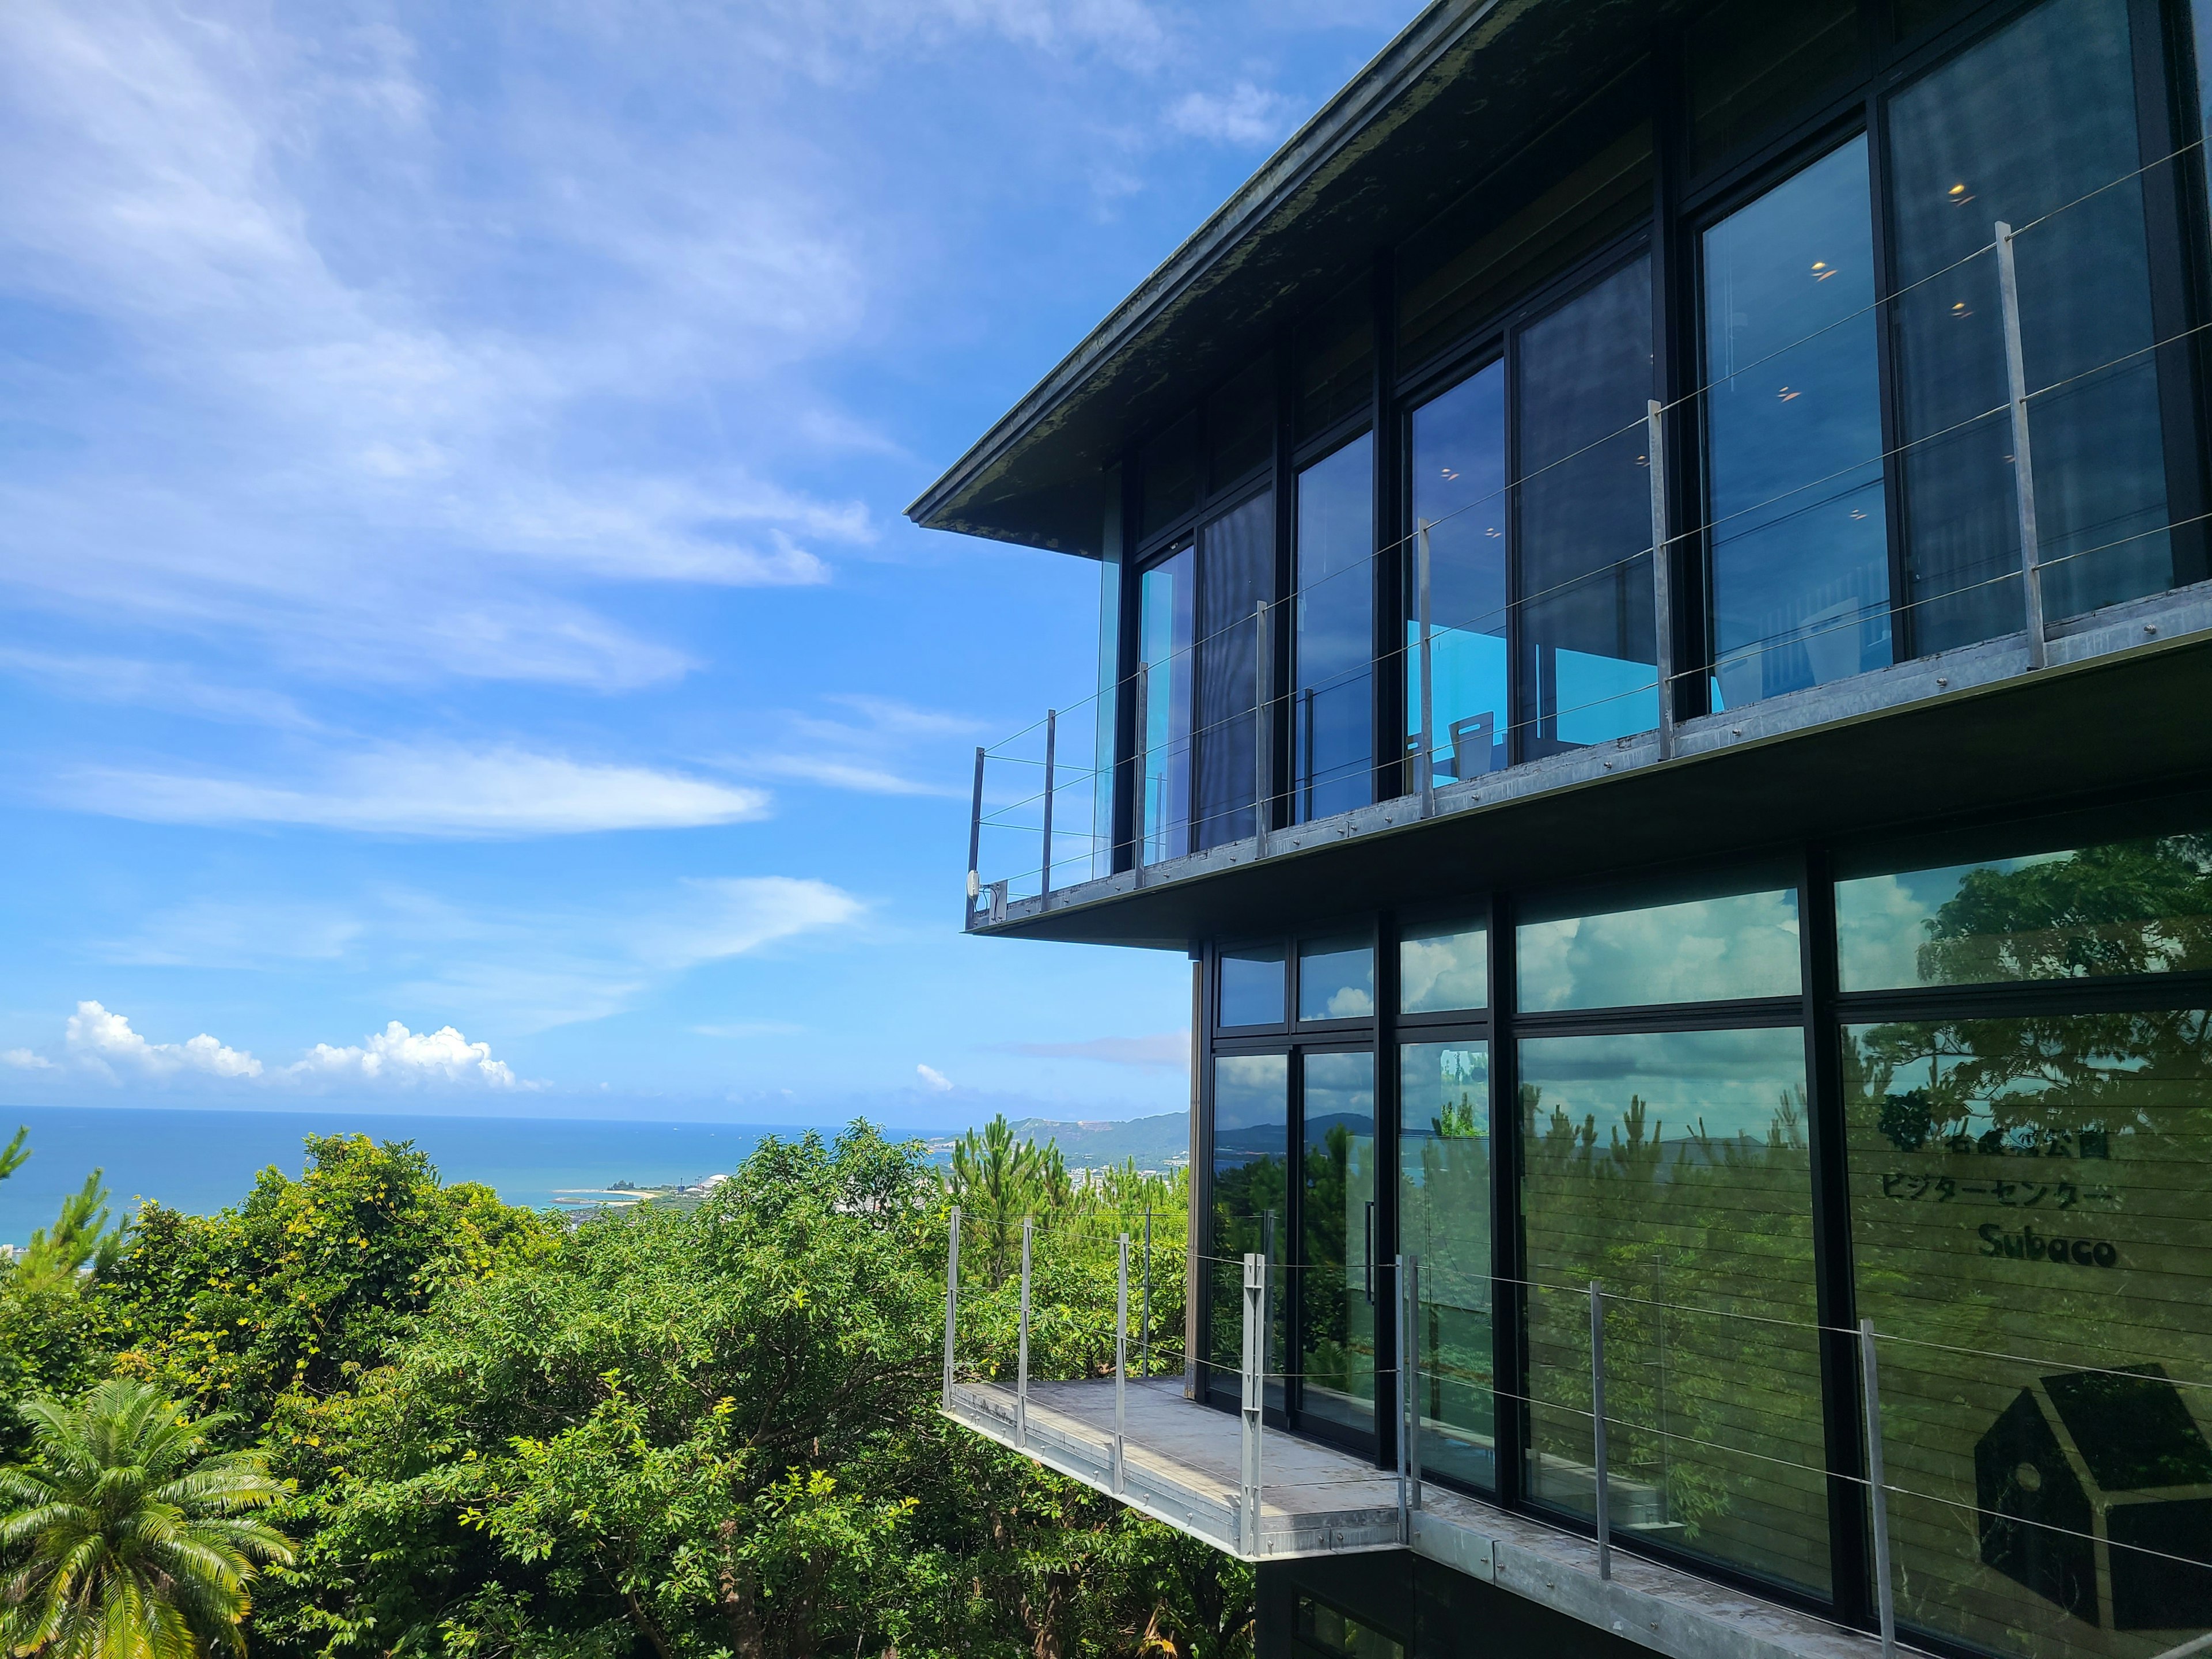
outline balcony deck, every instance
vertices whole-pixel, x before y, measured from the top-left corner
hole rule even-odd
[[[945,1413],[954,1421],[1229,1553],[1267,1561],[1402,1547],[1674,1659],[1871,1659],[1880,1651],[1876,1638],[1626,1553],[1617,1537],[1611,1578],[1601,1578],[1595,1542],[1429,1484],[1420,1488],[1419,1506],[1401,1519],[1396,1478],[1361,1458],[1272,1428],[1265,1433],[1260,1552],[1255,1557],[1239,1551],[1237,1522],[1241,1425],[1237,1416],[1186,1399],[1180,1377],[1128,1385],[1122,1490],[1115,1492],[1111,1453],[1115,1395],[1110,1380],[1031,1384],[1026,1447],[1018,1443],[1014,1390],[989,1383],[956,1383]]]

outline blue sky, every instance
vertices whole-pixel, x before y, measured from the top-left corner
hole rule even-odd
[[[1188,968],[1169,955],[965,940],[957,928],[971,749],[1088,691],[1097,623],[1094,565],[915,531],[897,513],[1411,15],[1408,3],[909,0],[334,6],[20,0],[0,12],[0,682],[9,832],[0,899],[0,1101],[829,1121],[957,1123],[1000,1109],[1099,1117],[1182,1103]]]

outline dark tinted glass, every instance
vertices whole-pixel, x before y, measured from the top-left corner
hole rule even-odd
[[[1649,260],[1640,258],[1522,331],[1518,391],[1521,589],[1525,594],[1522,706],[1534,720],[1523,738],[1536,756],[1652,729],[1657,725],[1649,477],[1644,422],[1653,382]]]
[[[1982,253],[2000,219],[2021,229],[2015,246],[2046,615],[2055,619],[2166,587],[2172,580],[2149,286],[2138,143],[2127,8],[2100,0],[2050,0],[1911,85],[1889,103],[1897,276],[1910,289],[1894,306],[1907,449],[1903,460],[1916,648],[1923,653],[2021,629],[2024,617],[2002,330],[1995,253]]]
[[[1189,853],[1194,603],[1194,551],[1187,547],[1146,568],[1139,579],[1139,668],[1133,688],[1141,750],[1139,811],[1140,860],[1152,863]]]
[[[2206,1386],[2212,1376],[2206,1221],[2212,1202],[2212,1012],[2142,1008],[2009,1019],[1929,1017],[1847,1029],[1843,1050],[1856,1310],[1875,1327],[1899,1618],[1978,1650],[2099,1659],[2129,1644],[2164,1653],[2212,1623],[2212,1538],[2202,1518],[2212,1473]]]
[[[1302,1595],[1297,1602],[1297,1633],[1310,1648],[1333,1659],[1403,1659],[1404,1649],[1401,1644],[1365,1622]]]
[[[1955,21],[1975,9],[1979,0],[1893,0],[1893,13],[1894,28],[1900,40],[1930,33]]]
[[[1428,547],[1432,781],[1439,784],[1467,780],[1505,767],[1508,755],[1507,531],[1504,368],[1494,363],[1416,410],[1411,419],[1412,506],[1417,536],[1407,550],[1407,708],[1408,745],[1418,749],[1421,714],[1419,682],[1420,534],[1425,531]]]
[[[1784,6],[1769,0],[1728,0],[1692,27],[1685,46],[1691,84],[1692,144],[1695,165],[1703,167],[1767,136],[1838,95],[1864,66],[1856,0],[1796,0]]]
[[[1613,237],[1649,219],[1652,201],[1651,141],[1648,127],[1638,126],[1591,155],[1544,175],[1558,179],[1529,201],[1521,193],[1517,181],[1545,164],[1512,169],[1513,185],[1483,187],[1408,240],[1400,252],[1398,327],[1400,362],[1411,366],[1458,343],[1471,330],[1495,319],[1522,295]]]
[[[1388,1291],[1376,1273],[1377,1167],[1375,1117],[1375,1063],[1372,1053],[1307,1054],[1301,1063],[1301,1121],[1303,1147],[1302,1261],[1297,1273],[1301,1310],[1301,1407],[1310,1418],[1371,1433],[1374,1423],[1376,1291]]]
[[[1496,1482],[1492,1310],[1490,1117],[1487,1043],[1462,1041],[1403,1045],[1401,1048],[1400,1228],[1404,1251],[1418,1258],[1423,1465],[1489,1490]]]
[[[1373,946],[1370,937],[1362,934],[1304,940],[1300,943],[1297,995],[1299,1020],[1312,1021],[1370,1018],[1375,1012]]]
[[[1219,490],[1264,465],[1273,457],[1274,435],[1274,366],[1272,359],[1262,359],[1238,375],[1209,400],[1206,411],[1206,439],[1209,453],[1210,488]]]
[[[1209,1287],[1208,1354],[1212,1363],[1212,1388],[1234,1398],[1238,1390],[1242,1347],[1242,1257],[1248,1253],[1263,1253],[1272,1265],[1284,1261],[1288,1243],[1290,1160],[1287,1057],[1281,1055],[1237,1055],[1215,1058],[1212,1138],[1212,1188],[1206,1276]],[[1269,1275],[1267,1370],[1282,1372],[1280,1275]],[[1280,1405],[1281,1384],[1267,1382],[1269,1404]]]
[[[1612,1297],[1604,1324],[1610,1505],[1614,1524],[1665,1539],[1670,1547],[1818,1593],[1830,1579],[1802,1032],[1795,1029],[1529,1039],[1520,1043],[1524,1225],[1534,1289],[1527,1314],[1530,1408],[1529,1496],[1581,1516],[1592,1512],[1589,1281],[1599,1280]]]
[[[1366,434],[1299,472],[1297,530],[1297,688],[1292,715],[1294,820],[1302,822],[1365,805],[1371,799],[1373,604],[1372,441]]]
[[[1401,1014],[1479,1009],[1486,1006],[1487,931],[1482,921],[1454,921],[1407,925],[1400,933],[1399,1006]]]
[[[1883,665],[1890,661],[1888,570],[1867,146],[1862,137],[1814,163],[1705,234],[1705,400],[1716,708],[1726,708]]]
[[[1265,701],[1256,680],[1260,664],[1258,605],[1273,594],[1273,495],[1264,493],[1202,527],[1199,539],[1200,625],[1204,631],[1199,644],[1194,842],[1200,850],[1255,834],[1253,804],[1257,788],[1255,708]]]
[[[1955,863],[1843,879],[1835,888],[1842,988],[1864,990],[2212,969],[2212,836],[2199,834],[2095,845],[2079,849]]]
[[[1339,295],[1297,331],[1296,428],[1300,440],[1316,435],[1371,407],[1373,396],[1372,306],[1366,289],[1358,286]]]
[[[1281,945],[1261,945],[1224,952],[1221,958],[1218,1023],[1224,1027],[1275,1025],[1284,1023],[1285,1005],[1285,952]]]
[[[1197,421],[1194,415],[1183,417],[1146,446],[1141,454],[1142,534],[1148,536],[1170,524],[1196,506],[1201,488],[1200,460],[1197,452]]]

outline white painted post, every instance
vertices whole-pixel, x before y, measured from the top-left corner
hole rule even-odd
[[[1609,1491],[1604,1389],[1603,1337],[1603,1295],[1600,1281],[1589,1282],[1589,1304],[1595,1486],[1595,1524],[1601,1580],[1611,1578],[1611,1551],[1609,1515]]]
[[[1118,1495],[1123,1489],[1126,1426],[1126,1404],[1128,1339],[1128,1290],[1129,1237],[1125,1231],[1119,1236],[1118,1252],[1115,1391],[1115,1427],[1112,1463],[1113,1489]]]
[[[1031,1306],[1033,1219],[1024,1218],[1023,1225],[1018,1358],[1017,1423],[1017,1445],[1027,1447],[1027,1419],[1029,1386],[1029,1358]]]
[[[955,1370],[955,1336],[957,1309],[960,1237],[963,1212],[957,1205],[951,1211],[949,1234],[945,1327],[943,1362],[943,1405],[949,1409],[951,1404]]]
[[[1996,222],[1995,231],[2014,449],[2014,489],[2022,566],[2026,626],[2030,666],[2039,670],[2045,665],[2046,652],[2038,526],[2013,232],[2008,222]]]
[[[1879,1626],[1882,1659],[1893,1659],[1896,1650],[1894,1612],[1887,1503],[1886,1473],[1880,1406],[1875,1334],[1870,1319],[1860,1322],[1860,1344],[1866,1424],[1867,1455]]]
[[[1146,1378],[1150,1377],[1149,1344],[1150,1322],[1149,1314],[1152,1264],[1152,1214],[1148,1206],[1144,1217],[1144,1252],[1142,1297],[1139,1334],[1140,1352],[1139,1376]]]
[[[1673,647],[1671,626],[1671,568],[1663,413],[1663,405],[1657,400],[1647,400],[1647,454],[1650,503],[1655,613],[1655,672],[1659,690],[1659,748],[1662,759],[1674,756],[1675,738]]]
[[[1241,1457],[1239,1516],[1239,1549],[1249,1558],[1259,1554],[1266,1334],[1265,1302],[1267,1257],[1255,1252],[1244,1256],[1243,1321]]]
[[[1435,809],[1433,779],[1434,763],[1433,695],[1431,608],[1431,572],[1430,524],[1425,519],[1418,527],[1417,571],[1419,641],[1419,692],[1420,744],[1417,779],[1420,817],[1432,817]]]
[[[978,746],[975,757],[969,845],[963,928],[972,929],[975,921],[975,902],[981,892],[979,869],[980,857],[980,834],[987,752],[984,748]]]

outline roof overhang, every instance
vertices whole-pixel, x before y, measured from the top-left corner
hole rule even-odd
[[[1100,556],[1108,471],[1127,449],[1263,349],[1302,312],[1369,270],[1373,252],[1401,240],[1487,176],[1642,55],[1670,0],[1437,0],[1306,125],[1044,379],[906,510],[919,525],[1094,557]]]

